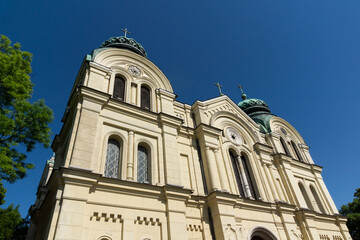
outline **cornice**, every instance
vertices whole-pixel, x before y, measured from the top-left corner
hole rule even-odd
[[[92,62],[89,62],[90,67],[95,68],[93,69],[99,70],[108,74],[111,74],[112,72],[111,68],[105,66],[95,62],[90,61]]]
[[[312,164],[310,165],[312,170],[315,172],[321,173],[323,168],[324,167],[314,164]]]
[[[156,93],[162,96],[165,96],[169,98],[174,99],[178,96],[177,95],[164,89],[158,88],[155,90]]]
[[[165,113],[161,112],[159,113],[158,114],[158,120],[162,122],[160,123],[167,125],[172,126],[177,128],[178,127],[183,123],[183,120],[182,119]]]
[[[195,128],[195,133],[198,134],[203,133],[210,136],[217,137],[221,135],[222,130],[218,128],[202,123]]]
[[[154,112],[144,109],[132,104],[118,100],[113,98],[109,98],[108,102],[104,104],[103,109],[106,109],[118,112],[120,112],[123,114],[132,115],[130,116],[136,117],[140,119],[148,120],[156,122],[158,117],[158,113]]]
[[[254,144],[254,148],[257,152],[261,153],[265,153],[270,154],[273,152],[273,148],[270,146],[266,145],[262,143],[261,143],[258,142]]]
[[[111,95],[95,89],[84,86],[79,86],[77,89],[77,94],[81,96],[84,99],[94,100],[98,102],[99,103],[103,103],[107,101],[111,96]]]

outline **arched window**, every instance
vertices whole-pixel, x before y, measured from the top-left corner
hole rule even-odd
[[[260,226],[250,230],[249,236],[250,234],[250,238],[247,239],[256,240],[277,240],[277,237],[269,230],[263,227]]]
[[[257,199],[255,188],[252,178],[251,172],[247,159],[242,154],[241,159],[244,169],[246,178],[250,188],[251,196],[256,199]]]
[[[264,240],[264,239],[258,236],[255,236],[250,239],[252,240]]]
[[[113,94],[113,98],[117,99],[118,100],[124,101],[125,91],[125,80],[121,77],[117,75],[116,77],[115,75],[114,87]]]
[[[236,181],[239,191],[241,197],[245,197],[243,186],[240,174],[241,173],[239,163],[235,154],[231,151],[229,151],[233,168]]]
[[[285,153],[285,154],[290,156],[289,149],[288,151],[287,145],[283,138],[281,137],[280,136],[280,141],[283,149]]]
[[[312,193],[317,204],[320,211],[320,212],[325,213],[326,213],[324,208],[318,195],[316,191],[313,186],[310,186],[310,189]]]
[[[303,161],[303,160],[300,154],[296,145],[292,140],[291,143],[291,144],[298,160]]]
[[[120,168],[121,164],[121,156],[120,152],[121,150],[119,141],[118,141],[114,139],[109,139],[108,141],[105,168],[104,175],[105,177],[114,178],[119,178]]]
[[[143,108],[150,110],[150,92],[149,88],[145,86],[141,86],[141,98],[140,107]]]
[[[308,195],[306,192],[305,188],[304,187],[300,182],[299,184],[298,184],[301,191],[303,197],[305,201],[308,208],[312,210],[314,210]]]
[[[149,183],[150,175],[149,177],[150,169],[150,155],[148,151],[148,149],[143,146],[138,146],[137,159],[137,181],[143,183]]]

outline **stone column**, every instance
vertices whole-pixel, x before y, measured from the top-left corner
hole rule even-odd
[[[133,131],[129,131],[128,136],[128,151],[127,168],[127,180],[134,180],[133,174],[134,162],[134,156],[133,158],[134,148],[133,143],[134,137],[134,133]]]
[[[219,179],[217,171],[216,161],[215,161],[213,152],[210,147],[207,146],[205,150],[206,152],[207,166],[209,170],[209,175],[211,187],[211,191],[210,192],[215,190],[219,190],[221,187],[219,183]]]
[[[239,164],[241,173],[240,174],[244,186],[244,190],[246,197],[250,197],[253,198],[255,197],[251,195],[250,187],[247,179],[244,167],[242,163],[241,155],[238,155],[237,158],[237,160]]]
[[[227,191],[229,190],[228,183],[226,177],[225,167],[223,159],[219,151],[220,150],[216,148],[215,150],[214,148],[215,160],[216,158],[217,167],[219,171],[221,187],[222,190]]]

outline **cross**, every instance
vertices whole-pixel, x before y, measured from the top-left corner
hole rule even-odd
[[[216,84],[213,84],[218,87],[220,94],[220,96],[224,95],[221,91],[221,87],[222,87],[219,83],[218,81]]]
[[[244,94],[243,89],[244,88],[240,85],[237,85],[240,90],[241,90],[242,94]]]
[[[123,31],[125,33],[124,36],[126,38],[127,33],[131,34],[131,32],[127,31],[127,28],[123,29],[120,30]]]
[[[243,100],[246,100],[247,99],[247,95],[245,93],[244,95],[243,88],[241,85],[237,85],[237,87],[241,90],[242,94],[241,96]]]

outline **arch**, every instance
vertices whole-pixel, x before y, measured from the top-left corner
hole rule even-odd
[[[283,127],[284,127],[289,134],[290,135],[294,138],[295,142],[299,142],[300,143],[305,144],[305,142],[304,140],[297,130],[289,123],[285,120],[279,117],[275,116],[270,119],[270,125],[272,130],[277,132],[277,133],[281,134],[281,132],[280,128]]]
[[[106,236],[101,236],[101,237],[97,239],[99,240],[112,240],[110,237]]]
[[[126,85],[126,81],[124,77],[116,73],[114,81],[113,94],[113,98],[114,98],[121,101],[125,101],[125,95]]]
[[[278,240],[278,239],[270,230],[265,227],[261,226],[256,226],[251,229],[248,235],[248,240]]]
[[[114,178],[120,178],[121,169],[122,161],[122,145],[118,139],[118,138],[112,136],[108,138],[106,150],[106,155],[105,166],[104,175],[105,177]]]
[[[288,149],[287,144],[283,138],[281,137],[280,136],[280,140],[284,153],[289,156],[290,156],[290,153]]]
[[[151,108],[151,103],[152,93],[151,89],[148,85],[144,84],[142,84],[140,88],[140,107],[145,109],[150,110]]]
[[[304,185],[300,182],[299,181],[298,185],[302,194],[303,198],[304,199],[307,206],[307,208],[311,209],[309,210],[314,210],[314,209],[312,205],[309,197],[305,189]]]
[[[151,175],[151,149],[149,145],[143,142],[142,142],[138,144],[137,151],[137,181],[141,183],[150,183]]]
[[[101,49],[97,49],[93,51],[96,53],[92,60],[97,63],[107,67],[119,65],[127,66],[132,64],[137,66],[141,69],[143,73],[153,80],[156,84],[156,88],[161,88],[173,93],[173,90],[169,80],[166,77],[162,71],[153,63],[149,60],[137,54],[130,51],[125,50],[116,48],[105,48]]]
[[[326,212],[317,193],[317,192],[312,184],[311,186],[310,184],[310,189],[317,205],[321,213],[326,213]]]
[[[223,129],[229,126],[233,127],[237,129],[241,132],[246,132],[246,137],[244,134],[243,136],[246,142],[249,142],[250,139],[252,143],[259,142],[260,142],[258,136],[251,127],[248,123],[235,114],[227,111],[219,111],[212,115],[210,119],[210,125],[213,126]],[[221,118],[225,118],[220,124],[216,124]],[[243,128],[239,129],[239,127],[240,126]],[[256,124],[255,121],[254,124]],[[245,138],[250,138],[248,139]]]

